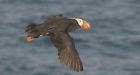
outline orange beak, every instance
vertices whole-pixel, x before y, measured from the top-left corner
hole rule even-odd
[[[87,21],[83,21],[83,23],[82,28],[86,30],[89,30],[91,28],[89,23]]]
[[[29,42],[32,42],[33,39],[32,34],[31,36],[30,34],[26,36],[26,40]]]

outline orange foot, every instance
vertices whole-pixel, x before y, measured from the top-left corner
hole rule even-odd
[[[26,40],[29,42],[32,42],[33,39],[32,34],[31,36],[30,34],[26,36]]]

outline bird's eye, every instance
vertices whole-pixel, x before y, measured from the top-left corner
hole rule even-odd
[[[81,22],[83,21],[79,19],[80,24]]]
[[[83,24],[83,20],[81,19],[76,19],[79,25],[82,26]]]

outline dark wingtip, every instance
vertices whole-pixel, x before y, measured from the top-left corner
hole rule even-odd
[[[61,53],[57,55],[59,55],[60,62],[64,64],[66,66],[70,68],[71,70],[79,72],[83,71],[83,65],[79,57],[78,55],[78,57],[66,55],[62,53],[61,55]]]
[[[74,71],[81,72],[83,71],[83,67],[77,69],[73,69]]]
[[[73,70],[79,72],[83,71],[83,65],[79,65],[81,66],[78,68],[73,68]]]

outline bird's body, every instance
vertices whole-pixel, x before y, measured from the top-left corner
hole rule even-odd
[[[30,33],[27,36],[27,41],[31,42],[32,40],[32,38],[37,38],[42,35],[43,36],[49,36],[51,40],[54,45],[58,50],[58,54],[60,61],[66,65],[67,66],[74,70],[78,71],[82,71],[83,70],[83,66],[78,53],[75,47],[74,42],[70,35],[67,33],[78,28],[82,27],[82,25],[79,25],[79,22],[83,21],[81,20],[83,19],[69,18],[61,16],[52,16],[54,17],[49,17],[46,21],[40,24],[31,24],[26,27],[25,32],[26,32]],[[85,29],[88,29],[90,27],[88,23],[86,21],[85,24],[87,25]],[[84,22],[82,23],[84,24]]]

